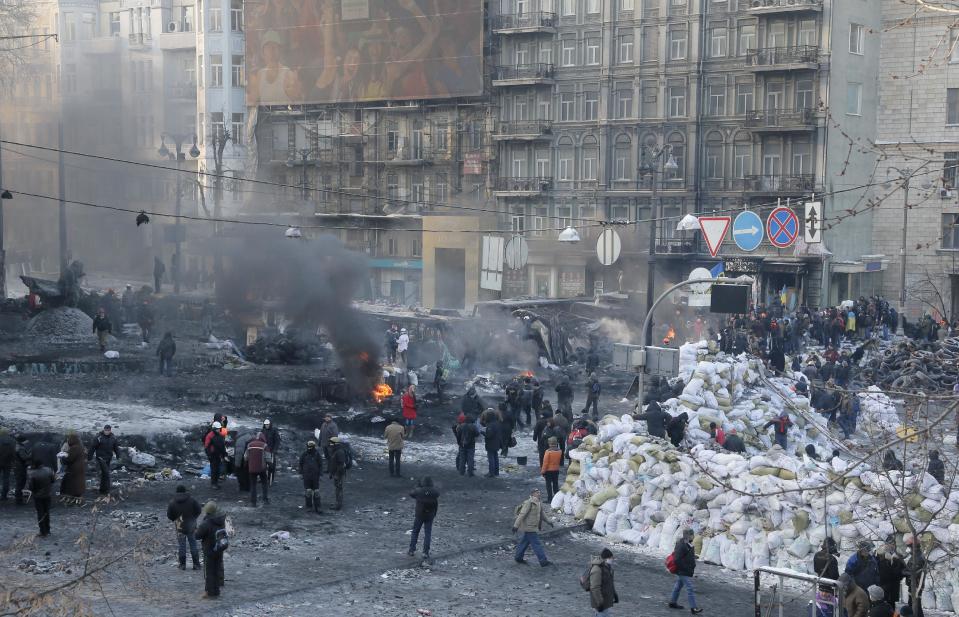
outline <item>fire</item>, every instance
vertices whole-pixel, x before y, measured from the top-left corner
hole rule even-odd
[[[383,401],[386,397],[392,396],[393,392],[392,388],[386,384],[379,384],[372,389],[371,395],[376,402],[379,403]]]
[[[359,360],[364,363],[368,362],[369,358],[369,356],[367,352],[360,352],[358,355]]]
[[[675,338],[676,334],[675,330],[671,326],[663,340],[663,344],[666,345],[670,344],[673,339]]]

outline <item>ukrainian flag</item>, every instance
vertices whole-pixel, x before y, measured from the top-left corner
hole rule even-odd
[[[717,278],[721,277],[724,273],[724,262],[721,261],[709,270],[712,278]]]

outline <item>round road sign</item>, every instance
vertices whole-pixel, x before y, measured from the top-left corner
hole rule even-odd
[[[506,245],[505,250],[505,262],[510,269],[517,270],[526,266],[528,262],[529,251],[528,244],[524,237],[516,235],[512,237]]]
[[[749,211],[743,211],[735,219],[733,225],[733,239],[738,248],[749,253],[759,247],[764,237],[764,226],[761,219],[756,213]]]
[[[618,260],[621,252],[621,240],[616,230],[608,229],[601,233],[597,241],[596,250],[598,258],[601,264],[605,266],[610,266]]]
[[[795,241],[800,230],[800,227],[797,215],[790,209],[785,207],[778,207],[772,211],[767,219],[766,230],[771,244],[778,248],[786,248],[792,245]]]

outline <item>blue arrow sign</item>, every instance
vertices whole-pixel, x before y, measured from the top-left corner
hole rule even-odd
[[[759,247],[764,237],[764,225],[760,217],[756,214],[750,211],[745,211],[736,216],[734,221],[732,234],[735,243],[741,250],[749,252],[753,251]]]

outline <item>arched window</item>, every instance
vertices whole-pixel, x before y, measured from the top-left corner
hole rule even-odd
[[[614,180],[629,180],[633,178],[632,148],[632,144],[628,135],[622,134],[616,137],[614,148]]]
[[[722,134],[714,130],[706,136],[706,143],[704,165],[705,177],[709,180],[722,180],[725,176],[725,158],[723,138]]]
[[[733,178],[741,180],[753,174],[753,147],[751,135],[745,131],[739,131],[734,138],[733,157]]]
[[[588,135],[583,139],[582,146],[582,173],[581,178],[585,181],[596,181],[598,177],[599,149],[597,140],[593,135]]]
[[[570,181],[574,180],[573,163],[574,152],[572,140],[568,137],[561,137],[557,143],[558,148],[557,163],[557,177],[559,181]]]
[[[685,138],[683,133],[675,132],[669,135],[667,142],[671,147],[670,155],[677,165],[676,169],[666,171],[665,180],[679,181],[685,179],[686,163],[686,149]]]

